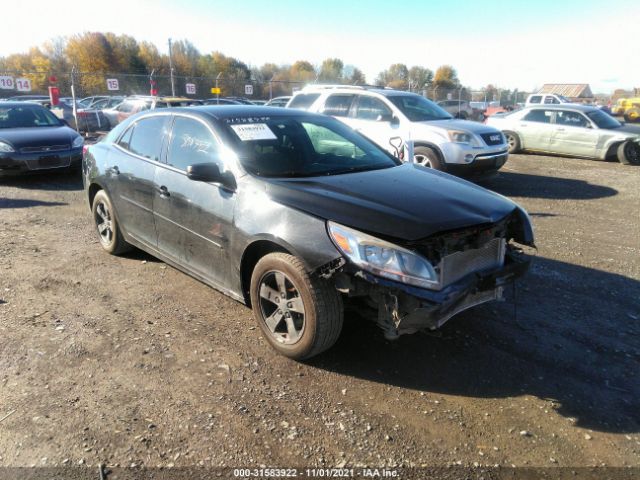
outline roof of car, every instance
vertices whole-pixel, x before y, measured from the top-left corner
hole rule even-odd
[[[539,109],[552,110],[563,110],[570,109],[583,112],[588,112],[600,109],[592,105],[587,105],[568,103],[562,104],[536,104],[527,106],[523,110]]]
[[[2,101],[1,103],[0,101],[0,106],[1,108],[10,107],[16,107],[35,106],[39,107],[44,108],[39,102],[35,101]]]
[[[327,91],[340,91],[349,92],[366,91],[375,93],[386,96],[394,95],[392,96],[401,95],[412,96],[417,94],[414,93],[391,89],[386,87],[367,85],[323,85],[314,84],[306,86],[295,94],[304,93],[315,93]]]
[[[279,117],[307,115],[311,116],[315,115],[301,110],[276,107],[271,107],[256,105],[244,105],[208,105],[184,107],[178,107],[166,109],[160,109],[164,112],[170,111],[183,112],[195,112],[209,116],[217,119],[254,117],[260,118],[277,116]]]

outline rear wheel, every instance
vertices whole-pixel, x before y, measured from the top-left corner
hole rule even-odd
[[[520,140],[517,134],[509,131],[504,132],[508,146],[508,151],[510,154],[517,153],[521,148]]]
[[[92,206],[92,212],[100,243],[104,250],[111,254],[115,255],[123,253],[131,249],[131,245],[126,242],[123,237],[118,224],[110,198],[104,190],[100,190],[95,195]]]
[[[630,122],[637,122],[640,118],[640,108],[631,108],[626,111],[624,115],[625,121]]]
[[[250,292],[254,316],[263,334],[272,347],[282,355],[299,360],[310,358],[330,348],[337,340],[341,331],[343,322],[343,309],[341,296],[329,282],[321,278],[308,274],[301,261],[292,255],[281,253],[271,253],[262,258],[257,264],[252,274]]]
[[[620,163],[627,165],[640,165],[640,144],[636,142],[630,141],[626,141],[619,146],[617,150],[617,156]]]
[[[442,170],[442,165],[438,155],[434,150],[428,147],[419,146],[414,148],[414,162],[421,165],[426,167],[431,168],[438,170]]]

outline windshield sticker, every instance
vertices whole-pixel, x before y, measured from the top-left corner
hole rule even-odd
[[[271,140],[277,140],[276,136],[266,124],[262,123],[257,123],[251,124],[230,125],[230,126],[242,141]]]

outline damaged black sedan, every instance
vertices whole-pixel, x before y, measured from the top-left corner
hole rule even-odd
[[[424,329],[436,329],[459,311],[502,297],[503,288],[527,270],[528,260],[520,246],[535,244],[528,214],[512,201],[461,179],[411,163],[404,164],[361,135],[333,118],[293,110],[238,106],[210,106],[142,113],[120,124],[100,142],[88,148],[83,161],[83,180],[101,246],[114,255],[136,246],[251,307],[265,338],[280,353],[295,359],[309,358],[333,346],[341,331],[345,301],[373,308],[371,316],[390,338]]]

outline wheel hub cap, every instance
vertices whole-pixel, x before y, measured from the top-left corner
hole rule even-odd
[[[261,316],[268,330],[276,341],[285,344],[294,344],[300,340],[305,326],[305,311],[302,299],[297,288],[283,272],[273,271],[265,274],[261,279],[259,292]]]

